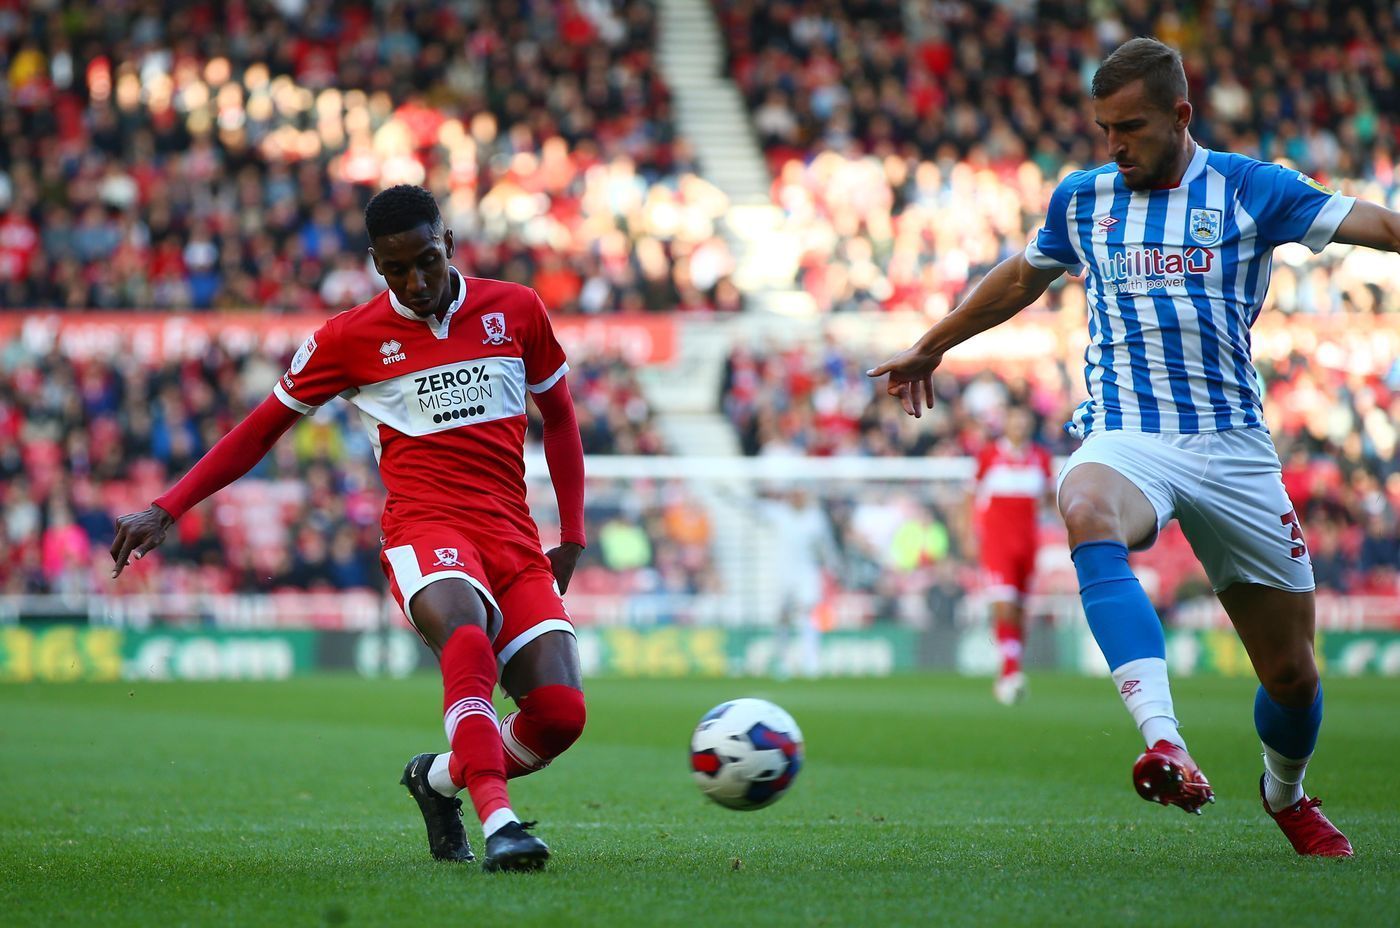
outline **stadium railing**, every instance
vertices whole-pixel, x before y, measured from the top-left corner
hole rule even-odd
[[[706,626],[771,627],[784,623],[784,575],[800,557],[778,531],[775,508],[795,489],[811,497],[825,515],[835,555],[820,565],[827,578],[816,620],[825,629],[857,629],[888,623],[916,628],[978,626],[986,619],[976,568],[963,548],[962,519],[972,461],[966,458],[868,458],[591,456],[587,462],[592,503],[602,515],[567,602],[577,624],[604,627]],[[404,622],[390,599],[374,589],[333,592],[279,591],[255,594],[151,593],[123,594],[97,583],[88,591],[44,596],[0,596],[0,623],[64,620],[139,629],[155,627],[378,629]],[[1031,611],[1059,627],[1075,624],[1081,619],[1073,574],[1059,521],[1047,510],[1041,520],[1041,551]],[[1320,597],[1319,626],[1325,629],[1400,628],[1400,597],[1376,596]],[[1190,583],[1173,576],[1169,588],[1185,590],[1178,600],[1163,595],[1163,613],[1172,627],[1226,629],[1228,622],[1199,575]],[[554,537],[557,515],[543,457],[532,453],[525,461],[531,503],[545,540]],[[610,536],[606,527],[675,517],[704,523],[638,536]],[[1181,566],[1147,556],[1139,566],[1149,593],[1163,593],[1164,576]],[[681,535],[708,555],[698,565],[672,565]]]

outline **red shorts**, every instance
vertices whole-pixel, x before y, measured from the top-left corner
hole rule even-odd
[[[990,544],[984,543],[980,553],[981,566],[987,583],[987,597],[993,601],[1014,601],[1027,595],[1035,565],[1037,547],[1033,544],[999,542]]]
[[[474,587],[488,606],[488,636],[492,639],[499,664],[503,667],[525,645],[551,630],[574,632],[547,558],[537,546],[523,540],[493,538],[476,545],[464,532],[441,524],[418,524],[401,527],[384,544],[380,557],[394,598],[412,623],[411,604],[414,595],[433,582],[445,579],[463,579]]]

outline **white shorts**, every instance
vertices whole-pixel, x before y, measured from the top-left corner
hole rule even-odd
[[[1123,475],[1143,492],[1156,512],[1156,532],[1134,550],[1148,549],[1171,519],[1175,517],[1217,593],[1235,583],[1254,583],[1293,592],[1311,591],[1315,587],[1311,562],[1293,506],[1282,483],[1279,457],[1266,430],[1254,428],[1197,434],[1169,434],[1111,431],[1092,433],[1070,457],[1058,476],[1057,491],[1070,471],[1084,462],[1103,464]]]
[[[822,576],[819,569],[788,565],[779,573],[782,607],[786,610],[792,610],[801,614],[797,618],[804,618],[821,603],[823,591]]]

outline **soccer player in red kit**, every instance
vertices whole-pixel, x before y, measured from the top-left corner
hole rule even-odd
[[[464,276],[448,264],[455,246],[429,191],[404,184],[381,192],[368,203],[365,216],[371,255],[389,288],[366,303],[331,318],[304,343],[268,398],[206,454],[173,488],[144,511],[120,517],[112,551],[115,576],[158,545],[182,513],[250,470],[297,420],[339,394],[357,407],[371,439],[387,491],[381,559],[392,593],[440,662],[444,686],[444,721],[450,752],[419,754],[407,764],[401,781],[420,805],[434,858],[473,861],[456,793],[466,789],[484,829],[486,870],[525,870],[543,866],[550,849],[517,818],[509,803],[506,778],[538,771],[580,736],[586,717],[574,631],[561,599],[583,548],[583,451],[566,376],[568,367],[541,301],[529,287]],[[526,504],[523,454],[528,394],[543,415],[545,455],[560,508],[562,544],[545,553]],[[497,680],[519,708],[498,721],[491,698]]]
[[[980,566],[988,584],[987,595],[991,603],[994,631],[1002,664],[993,692],[999,702],[1010,705],[1025,697],[1026,680],[1021,668],[1025,621],[1023,603],[1033,575],[1038,544],[1038,513],[1042,501],[1053,501],[1051,459],[1047,451],[1032,441],[1033,417],[1022,407],[1009,408],[1002,436],[984,445],[977,459],[976,483],[972,493],[974,531],[977,535]]]

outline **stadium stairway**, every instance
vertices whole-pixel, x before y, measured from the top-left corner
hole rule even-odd
[[[735,343],[763,341],[778,335],[791,340],[794,325],[810,338],[813,308],[809,295],[794,286],[800,253],[797,237],[786,233],[782,211],[770,200],[771,177],[742,96],[725,71],[724,43],[710,0],[659,0],[659,65],[672,92],[679,131],[694,147],[701,174],[728,197],[732,207],[719,227],[736,259],[735,281],[744,292],[748,310],[741,318],[683,321],[678,336],[678,357],[666,367],[638,372],[668,446],[679,456],[736,457],[742,453],[734,430],[718,405],[724,360]],[[770,532],[752,505],[751,489],[708,480],[692,481],[692,490],[711,515],[719,573],[749,614],[727,617],[736,622],[770,619],[776,606]]]
[[[810,303],[805,293],[793,287],[799,258],[795,237],[784,234],[782,213],[770,200],[771,177],[739,90],[725,73],[724,43],[709,0],[659,0],[659,62],[664,77],[672,89],[679,132],[693,144],[702,175],[730,199],[731,208],[720,228],[736,258],[735,279],[753,308],[781,312],[802,312]]]
[[[729,326],[682,323],[677,342],[679,357],[663,369],[643,369],[638,373],[657,416],[657,424],[667,445],[679,456],[731,457],[742,454],[734,428],[718,408],[723,362],[729,348]],[[715,544],[716,566],[725,588],[739,592],[742,601],[747,599],[742,592],[753,587],[752,573],[756,552],[752,550],[751,517],[741,500],[709,481],[695,481],[690,485],[697,501],[708,511]]]

